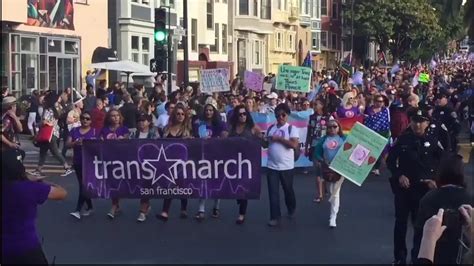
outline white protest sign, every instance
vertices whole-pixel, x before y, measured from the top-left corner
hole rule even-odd
[[[230,91],[229,78],[229,70],[224,68],[220,68],[216,69],[201,69],[201,92],[207,93],[220,92]]]

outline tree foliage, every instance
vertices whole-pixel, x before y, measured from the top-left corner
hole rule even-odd
[[[379,44],[381,50],[386,51],[390,51],[394,61],[401,59],[411,60],[420,58],[424,59],[436,52],[440,52],[445,49],[449,41],[458,38],[463,34],[461,0],[373,0],[369,1],[359,0],[354,0],[354,30],[356,35],[364,36],[368,36]],[[352,14],[349,6],[345,13],[346,19],[350,21]]]

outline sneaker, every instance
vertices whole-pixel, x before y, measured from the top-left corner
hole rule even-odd
[[[271,220],[266,224],[270,227],[275,227],[279,225],[279,224],[278,220]]]
[[[329,227],[332,228],[336,228],[336,218],[330,218],[329,223]]]
[[[219,210],[220,209],[214,208],[212,212],[212,217],[215,218],[219,218],[220,213]]]
[[[376,169],[372,171],[373,174],[377,176],[381,175],[380,174],[380,173],[379,169]]]
[[[80,213],[76,211],[77,212],[73,212],[69,214],[79,220],[81,219],[81,214]]]
[[[81,212],[81,216],[85,216],[85,217],[89,216],[93,213],[93,209],[87,209],[89,210],[84,210]]]
[[[140,212],[138,218],[137,217],[137,222],[142,222],[146,221],[146,214],[142,212]]]
[[[181,219],[187,219],[188,215],[186,211],[181,211],[180,216]]]
[[[120,214],[120,209],[116,209],[114,213],[113,209],[111,209],[107,214],[107,215],[110,219],[114,219],[116,215]]]
[[[195,219],[200,222],[204,220],[205,218],[205,213],[203,212],[199,212],[195,215]]]
[[[66,169],[64,173],[60,175],[63,177],[67,176],[72,173],[73,173],[73,170],[69,168],[67,169]]]

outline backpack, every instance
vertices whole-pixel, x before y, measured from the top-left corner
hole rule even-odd
[[[297,161],[299,159],[301,152],[300,145],[298,145],[296,149],[292,149],[294,150],[294,161]],[[267,134],[266,135],[268,136],[270,131],[274,126],[275,125],[271,125],[267,130]],[[292,126],[293,125],[289,125],[288,131],[291,136]]]

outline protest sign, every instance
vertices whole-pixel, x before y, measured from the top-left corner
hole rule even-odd
[[[270,93],[273,86],[273,84],[271,83],[266,83],[266,81],[263,85],[263,90],[268,93]]]
[[[419,76],[418,81],[424,83],[428,83],[430,81],[430,77],[429,74],[425,73],[420,73]]]
[[[261,173],[261,144],[243,138],[205,139],[164,139],[150,140],[144,139],[118,140],[88,140],[83,143],[83,187],[87,194],[94,198],[182,198],[246,199],[258,199],[260,195]]]
[[[245,71],[244,76],[244,84],[246,88],[251,90],[259,92],[262,91],[263,87],[264,77],[263,75],[259,73],[255,73],[250,71]]]
[[[351,131],[343,145],[339,150],[330,165],[330,168],[345,177],[352,182],[359,186],[361,186],[364,181],[380,156],[385,146],[388,142],[388,140],[377,133],[368,128],[362,124],[357,122]]]
[[[276,90],[281,90],[303,92],[307,93],[310,89],[310,85],[312,73],[312,69],[311,68],[295,66],[284,65],[280,65],[278,74],[276,82]]]
[[[201,92],[206,93],[221,92],[230,91],[229,78],[229,70],[224,68],[220,68],[216,69],[201,69]]]

